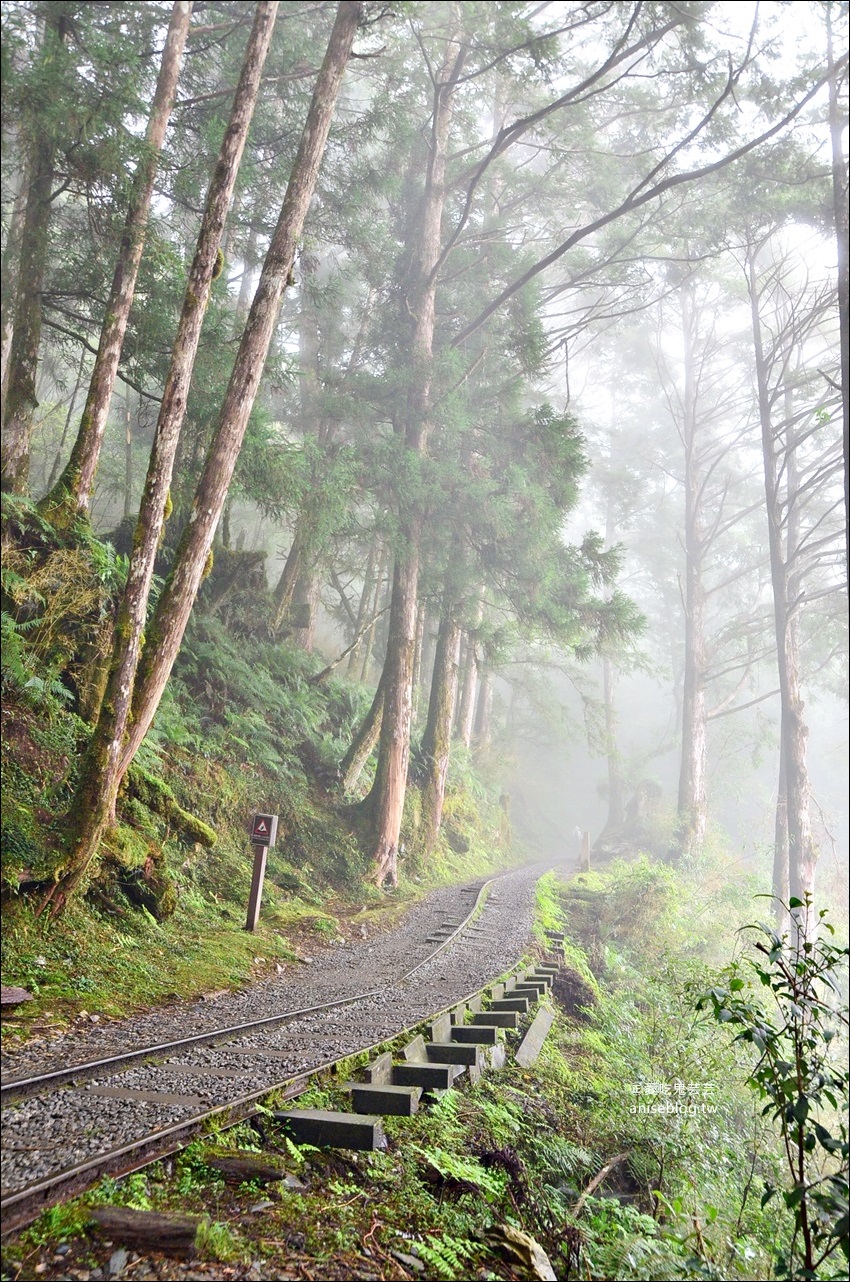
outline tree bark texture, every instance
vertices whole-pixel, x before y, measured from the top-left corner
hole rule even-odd
[[[121,766],[122,774],[131,761],[153,719],[181,643],[194,601],[208,564],[212,542],[257,392],[308,207],[313,195],[342,79],[362,12],[360,0],[341,0],[317,82],[282,206],[235,361],[218,424],[193,501],[189,520],[178,546],[174,568],[158,601],[133,698],[133,722]]]
[[[21,494],[26,493],[29,477],[30,449],[34,412],[37,407],[36,382],[42,322],[42,294],[46,265],[52,189],[55,167],[55,144],[49,133],[36,125],[33,138],[29,141],[25,179],[27,183],[25,208],[20,238],[18,274],[7,369],[0,458],[3,490]],[[44,35],[40,57],[46,63],[56,56],[56,46],[63,44],[66,36],[66,21],[61,6],[48,5],[46,9]]]
[[[451,603],[447,602],[441,618],[437,641],[427,721],[422,743],[422,752],[425,768],[422,802],[423,820],[421,839],[422,852],[427,856],[433,849],[440,829],[450,755],[452,722],[457,691],[461,629],[454,615]]]
[[[345,792],[353,791],[365,765],[372,753],[379,739],[383,714],[385,683],[382,674],[370,708],[357,734],[348,749],[340,764],[340,774],[342,786]]]
[[[135,535],[127,582],[118,612],[109,677],[97,724],[90,743],[75,804],[75,836],[70,860],[61,884],[54,888],[53,899],[58,909],[76,886],[97,849],[106,826],[112,821],[118,787],[138,744],[128,756],[124,743],[130,719],[134,687],[142,646],[153,571],[164,522],[174,462],[205,311],[217,263],[218,248],[257,95],[262,70],[271,37],[278,3],[259,3],[231,113],[210,187],[166,380]]]
[[[192,6],[191,0],[174,0],[145,139],[145,148],[136,170],[106,311],[79,431],[68,462],[54,489],[44,500],[46,509],[60,509],[67,505],[74,515],[88,515],[101,450],[143,250],[156,173],[175,96],[184,46],[188,35]]]
[[[22,170],[19,187],[15,195],[0,275],[0,418],[5,421],[8,380],[16,303],[20,282],[20,260],[22,237],[30,182],[29,157],[24,149],[21,158]]]
[[[397,885],[397,853],[405,798],[412,720],[412,694],[422,513],[415,507],[401,514],[401,548],[395,560],[385,671],[386,687],[376,777],[368,800],[373,823],[372,849],[373,879],[379,886],[386,882]],[[424,192],[414,240],[406,303],[412,319],[410,339],[410,382],[404,418],[405,447],[410,453],[421,457],[426,452],[430,421],[437,267],[441,248],[441,226],[445,197],[445,167],[454,88],[463,60],[463,52],[454,36],[447,43],[443,63],[435,78],[432,129]]]

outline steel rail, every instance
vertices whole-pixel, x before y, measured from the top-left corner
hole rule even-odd
[[[23,1226],[48,1207],[89,1187],[95,1177],[109,1173],[127,1174],[180,1150],[210,1119],[227,1115],[226,1127],[235,1125],[253,1114],[258,1101],[274,1094],[287,1101],[305,1092],[311,1079],[358,1054],[366,1053],[453,1009],[480,992],[479,988],[410,1026],[362,1048],[213,1107],[85,1160],[0,1198],[3,1236]],[[35,1077],[8,1082],[3,1090],[18,1089],[20,1099],[42,1088],[75,1080],[88,1071],[90,1076],[107,1066],[140,1060],[201,1043],[214,1044],[252,1028],[265,1027],[308,1013],[354,1003],[384,992],[383,986],[362,993],[243,1024],[120,1055]],[[397,983],[405,982],[448,947],[482,910],[490,887],[511,869],[483,881],[470,912],[451,934],[421,962],[401,976]],[[503,973],[510,974],[521,963],[521,956]],[[28,1083],[34,1090],[21,1092]]]
[[[134,1049],[31,1076],[7,1079],[0,1086],[0,1099],[4,1102],[25,1098],[44,1089],[101,1073],[106,1069],[122,1067],[154,1057],[161,1057],[199,1045],[214,1045],[241,1035],[273,1026],[301,1016],[354,1003],[379,994],[383,991],[383,985],[352,995],[290,1010],[256,1020],[190,1035],[184,1038]],[[460,934],[481,911],[489,886],[507,873],[501,873],[481,884],[475,902],[466,918],[436,949],[396,982],[405,982],[432,960]]]

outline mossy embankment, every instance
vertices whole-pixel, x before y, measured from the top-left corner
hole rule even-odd
[[[126,779],[118,804],[117,824],[103,844],[85,888],[54,921],[38,908],[64,862],[76,782],[91,732],[90,716],[103,682],[111,617],[128,568],[126,558],[86,529],[58,532],[30,505],[4,496],[2,770],[3,984],[23,987],[33,996],[3,1026],[7,1039],[42,1035],[72,1019],[123,1015],[154,1004],[245,984],[257,974],[291,964],[340,936],[359,936],[385,926],[429,886],[478,874],[518,856],[500,845],[497,800],[461,752],[455,756],[439,846],[428,862],[418,858],[418,793],[412,787],[405,817],[399,887],[382,893],[368,882],[369,862],[354,804],[367,792],[374,763],[367,763],[356,796],[341,793],[337,768],[373,696],[371,687],[336,676],[316,680],[326,661],[268,636],[270,597],[255,553],[248,574],[233,571],[240,553],[225,553],[205,586],[155,722]],[[250,816],[258,810],[280,815],[278,844],[269,857],[260,927],[253,936],[243,930],[251,873]]]
[[[746,1067],[731,1042],[695,1013],[693,993],[711,981],[729,951],[735,924],[749,913],[748,888],[728,885],[720,869],[676,872],[641,858],[563,883],[549,876],[540,885],[538,927],[567,930],[563,969],[553,989],[555,1022],[536,1065],[520,1069],[511,1055],[520,1034],[508,1033],[508,1067],[470,1087],[462,1083],[412,1119],[386,1120],[387,1151],[365,1154],[319,1151],[290,1144],[267,1115],[230,1132],[210,1133],[173,1160],[117,1183],[107,1180],[87,1198],[49,1213],[7,1253],[8,1277],[24,1255],[49,1278],[72,1266],[103,1269],[112,1249],[86,1226],[87,1206],[101,1202],[208,1216],[198,1247],[203,1276],[224,1278],[529,1278],[541,1275],[515,1252],[522,1233],[543,1247],[558,1279],[754,1279],[769,1276],[773,1248],[791,1226],[786,1210],[761,1206],[762,1183],[778,1178],[776,1138],[746,1083]],[[229,1185],[208,1158],[233,1148],[276,1155],[291,1177],[286,1183]],[[341,1082],[358,1071],[354,1059],[318,1080],[300,1106],[346,1108]],[[145,1254],[134,1266],[143,1277],[174,1277],[175,1262]],[[714,875],[727,889],[717,894],[698,893]],[[69,1246],[60,1266],[55,1248]]]

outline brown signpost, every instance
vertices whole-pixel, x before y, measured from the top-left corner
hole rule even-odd
[[[278,825],[278,815],[259,813],[253,816],[251,831],[251,838],[254,855],[252,881],[245,929],[251,933],[255,930],[258,922],[267,857],[268,850],[275,845]]]

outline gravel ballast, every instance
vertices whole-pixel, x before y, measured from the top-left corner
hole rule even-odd
[[[6,1057],[5,1074],[20,1077],[239,1024],[377,989],[381,991],[351,1004],[298,1015],[265,1030],[237,1033],[229,1043],[178,1050],[160,1063],[141,1063],[10,1104],[2,1113],[2,1188],[5,1196],[112,1149],[132,1142],[219,1105],[271,1088],[292,1077],[391,1038],[479,989],[519,960],[531,940],[535,884],[544,869],[539,865],[506,873],[494,883],[476,920],[434,957],[435,943],[426,942],[436,927],[466,914],[474,902],[474,894],[444,888],[413,907],[394,930],[370,940],[331,947],[308,964],[237,993],[148,1013],[135,1020],[115,1021],[95,1037],[70,1030],[36,1049],[26,1047]],[[117,1098],[98,1092],[117,1088],[172,1096],[185,1102]],[[399,978],[424,961],[409,979]]]

